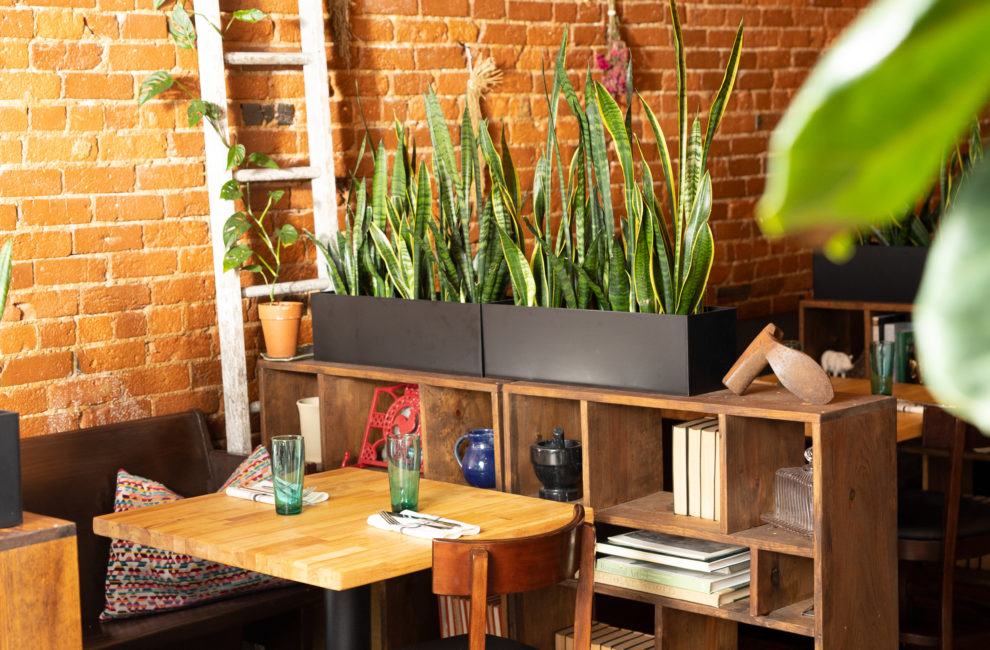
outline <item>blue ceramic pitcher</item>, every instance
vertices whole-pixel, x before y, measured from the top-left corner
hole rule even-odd
[[[457,439],[454,444],[454,455],[468,484],[475,487],[489,489],[495,487],[494,437],[492,428],[472,430]],[[469,442],[467,449],[462,457],[460,451],[460,445],[466,438]]]

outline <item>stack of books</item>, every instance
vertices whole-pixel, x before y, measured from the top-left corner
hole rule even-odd
[[[716,520],[720,519],[720,457],[721,435],[719,431],[717,418],[700,418],[673,426],[672,458],[674,513]]]
[[[655,639],[653,635],[610,626],[599,622],[592,622],[591,635],[591,650],[653,650],[655,646]],[[574,625],[555,632],[555,650],[574,650]]]
[[[744,547],[644,530],[637,530],[612,536],[596,545],[596,551],[602,555],[596,559],[595,581],[601,583],[717,607],[748,597],[750,577],[750,550]]]

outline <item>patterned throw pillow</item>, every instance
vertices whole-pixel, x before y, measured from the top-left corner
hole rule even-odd
[[[99,620],[110,620],[176,609],[234,594],[240,594],[283,585],[286,581],[262,574],[114,538],[111,544],[105,588],[106,604]],[[122,469],[118,471],[114,508],[116,512],[174,501],[182,498],[160,483],[130,474]],[[270,477],[270,458],[264,447],[258,447],[226,481],[220,491],[231,485],[240,486]]]

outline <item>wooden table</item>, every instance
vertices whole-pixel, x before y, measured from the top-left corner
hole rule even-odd
[[[367,647],[366,630],[348,629],[351,615],[361,611],[366,592],[359,589],[376,582],[430,568],[432,563],[432,541],[378,529],[365,523],[368,516],[389,505],[387,474],[381,471],[347,468],[306,476],[305,485],[330,494],[329,501],[305,507],[299,516],[276,516],[273,506],[215,493],[150,507],[94,517],[93,532],[224,563],[328,589],[328,646],[333,632],[337,646]],[[420,484],[420,511],[479,525],[482,533],[470,539],[517,537],[549,531],[568,523],[573,515],[573,505],[424,479]]]
[[[921,437],[922,425],[922,414],[897,411],[897,443]],[[892,397],[910,402],[925,404],[933,404],[937,403],[923,384],[893,383]],[[871,390],[869,379],[860,379],[836,377],[830,377],[835,392],[842,392],[868,394]]]

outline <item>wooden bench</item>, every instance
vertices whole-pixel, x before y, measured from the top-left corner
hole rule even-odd
[[[214,601],[186,609],[106,622],[97,619],[104,606],[104,588],[110,540],[92,533],[92,517],[112,512],[118,468],[160,482],[185,498],[215,491],[243,458],[213,449],[204,415],[198,409],[182,413],[23,439],[21,445],[23,509],[75,522],[77,530],[81,614],[84,648],[231,648],[242,649],[242,642],[258,643],[267,648],[309,648],[322,642],[322,590],[308,586],[293,585]]]

